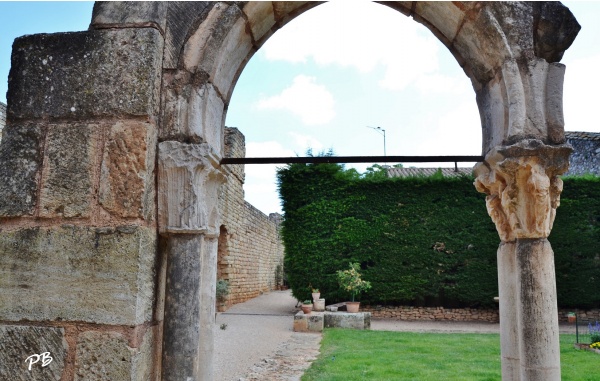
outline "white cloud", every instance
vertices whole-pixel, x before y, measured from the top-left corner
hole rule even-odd
[[[332,95],[325,86],[317,84],[315,78],[303,75],[300,75],[295,77],[291,86],[285,89],[278,95],[259,100],[257,105],[259,109],[273,109],[286,110],[301,118],[302,122],[307,125],[316,125],[325,124],[331,121],[335,116],[334,106],[335,102]]]
[[[481,124],[477,108],[475,102],[464,102],[459,104],[451,111],[434,119],[433,124],[435,127],[425,132],[420,142],[416,155],[481,155],[482,135]],[[448,163],[444,166],[452,166],[452,163]]]
[[[595,93],[596,89],[600,88],[600,76],[598,73],[598,67],[600,67],[600,53],[592,56],[571,61],[567,66],[565,76],[563,100],[565,120],[565,130],[572,131],[587,131],[596,132],[600,130],[600,124],[596,119],[594,111],[598,106],[598,101]]]
[[[294,132],[290,132],[289,134],[292,138],[297,148],[304,154],[305,151],[310,148],[316,153],[323,150],[324,146],[320,141],[312,136],[299,134]]]
[[[294,63],[307,62],[310,58],[320,65],[339,65],[345,67],[353,67],[363,73],[369,72],[380,66],[383,67],[383,78],[378,82],[381,87],[392,90],[402,90],[423,76],[436,72],[439,68],[438,49],[439,44],[433,35],[422,26],[403,15],[384,6],[367,2],[334,1],[319,6],[293,20],[267,41],[262,49],[267,60],[281,60]]]

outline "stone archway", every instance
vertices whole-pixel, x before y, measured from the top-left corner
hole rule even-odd
[[[292,18],[319,4],[310,2],[108,2],[95,5],[89,32],[26,36],[15,41],[9,82],[7,126],[0,150],[0,248],[4,259],[0,265],[0,328],[17,342],[31,344],[4,355],[19,359],[28,351],[38,351],[35,341],[50,342],[57,357],[52,368],[34,369],[69,381],[91,367],[89,361],[111,364],[102,371],[120,379],[212,379],[212,338],[219,227],[218,190],[228,172],[218,164],[223,155],[223,121],[234,85],[246,62],[265,40]],[[478,165],[476,187],[487,194],[487,206],[502,241],[498,251],[500,283],[503,379],[511,380],[560,380],[553,254],[548,239],[562,186],[558,176],[566,170],[570,148],[565,144],[562,105],[563,64],[558,63],[580,28],[569,10],[555,2],[382,2],[425,25],[447,46],[472,82],[481,115],[485,161]],[[101,349],[107,345],[128,355],[117,365]],[[21,369],[12,359],[8,369]]]

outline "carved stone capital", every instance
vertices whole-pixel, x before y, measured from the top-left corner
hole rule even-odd
[[[554,221],[556,210],[560,203],[560,194],[562,190],[562,181],[559,176],[568,170],[568,159],[572,149],[568,144],[549,146],[537,139],[526,139],[513,145],[496,147],[487,154],[484,162],[476,164],[475,171],[476,179],[474,184],[477,190],[487,195],[486,202],[488,213],[492,219],[503,242],[511,242],[518,238],[546,238],[550,234]]]
[[[219,169],[219,158],[208,144],[188,144],[172,141],[159,143],[158,188],[158,214],[159,230],[161,234],[169,233],[182,234],[186,233],[218,236],[219,228],[218,193],[220,186],[224,183],[226,178]]]

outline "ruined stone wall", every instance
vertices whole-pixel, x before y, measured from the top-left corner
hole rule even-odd
[[[259,295],[263,292],[275,289],[281,284],[281,279],[277,280],[278,265],[282,275],[284,247],[279,235],[280,215],[273,213],[269,217],[244,200],[243,184],[244,180],[244,165],[227,165],[228,172],[227,181],[223,187],[219,199],[219,205],[222,216],[218,255],[218,271],[217,278],[229,281],[230,285],[230,293],[226,303],[228,306],[245,301]],[[225,128],[225,157],[245,157],[245,138],[236,128]]]
[[[572,146],[574,150],[569,159],[570,165],[569,170],[565,175],[578,175],[591,174],[600,175],[600,133],[584,132],[568,132],[564,132],[568,143]]]
[[[155,190],[155,156],[157,141],[157,111],[163,41],[159,31],[149,28],[32,35],[17,38],[13,45],[11,70],[9,78],[7,118],[0,147],[0,327],[0,380],[70,380],[77,379],[154,380],[156,350],[162,324],[160,288],[157,284],[158,275]],[[46,352],[54,359],[47,367],[40,360],[29,368],[25,358]]]
[[[5,125],[6,121],[6,106],[4,103],[0,102],[0,142],[2,138],[2,131]]]

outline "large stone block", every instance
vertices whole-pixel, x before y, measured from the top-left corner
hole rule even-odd
[[[246,27],[246,21],[240,9],[233,4],[220,3],[211,10],[206,19],[190,37],[184,46],[183,63],[185,69],[192,72],[201,71],[209,74],[212,82],[218,88],[224,99],[229,99],[236,79],[241,71],[242,63],[251,56],[251,52],[253,48],[251,36]]]
[[[136,226],[125,226],[117,228],[92,228],[65,226],[58,228],[32,228],[0,232],[0,251],[2,258],[0,265],[0,320],[17,321],[24,319],[33,321],[56,320],[81,321],[105,324],[135,325],[151,320],[154,297],[155,247],[155,233],[153,229]]]
[[[134,29],[127,29],[29,35],[16,39],[13,45],[12,65],[9,77],[8,97],[10,101],[8,111],[13,120],[24,118],[83,118],[97,116],[131,115],[140,116],[155,115],[158,108],[163,42],[160,32],[151,28]]]
[[[98,29],[105,28],[144,27],[153,26],[159,28],[163,33],[166,28],[166,16],[169,3],[160,1],[98,1],[95,2],[92,16],[91,27]]]
[[[101,170],[101,177],[99,193],[99,202],[106,210],[121,217],[135,217],[153,220],[155,207],[154,200],[154,171],[156,140],[156,130],[152,124],[140,122],[118,122],[111,127],[108,140],[105,147]]]
[[[12,125],[5,128],[0,146],[0,216],[10,217],[26,215],[32,215],[37,202],[38,177],[42,162],[42,147],[44,142],[42,126],[36,125]]]
[[[177,69],[182,47],[194,27],[203,23],[209,12],[218,3],[214,1],[174,1],[172,2],[166,2],[168,5],[168,14],[166,26],[165,43],[163,68],[168,69]]]
[[[45,151],[45,165],[42,171],[42,180],[40,202],[40,217],[90,217],[90,208],[92,180],[92,167],[94,163],[94,142],[92,135],[97,126],[81,124],[60,124],[49,127],[47,147]]]
[[[182,70],[177,72],[166,73],[163,77],[162,107],[160,140],[174,140],[198,143],[208,142],[219,154],[222,150],[222,125],[224,109],[224,103],[214,86],[209,82],[206,74],[200,73],[192,73]]]
[[[98,332],[88,331],[79,335],[76,348],[75,381],[115,380],[124,381],[145,381],[150,379],[153,369],[152,363],[153,337],[152,329],[148,329],[138,347],[133,347],[124,336],[116,332]]]
[[[64,337],[64,332],[62,328],[28,326],[0,326],[0,380],[20,381],[41,380],[47,381],[54,380],[61,380],[68,349],[68,345]],[[26,359],[33,355],[44,356],[43,358],[35,356],[29,360]]]
[[[324,312],[324,326],[327,328],[337,327],[342,328],[363,329],[370,330],[371,312],[348,313],[342,312]]]
[[[243,12],[246,14],[252,35],[254,41],[264,41],[273,33],[271,30],[275,24],[274,12],[272,2],[262,2],[254,1],[252,2],[247,2],[243,8]]]

